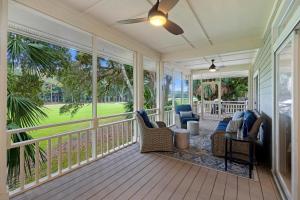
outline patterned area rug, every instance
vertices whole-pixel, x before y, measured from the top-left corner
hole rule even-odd
[[[174,152],[160,152],[160,154],[170,157],[188,162],[202,166],[203,166],[221,171],[224,171],[225,165],[224,158],[216,157],[212,155],[211,148],[211,142],[210,137],[213,131],[216,126],[217,122],[208,122],[215,124],[210,127],[206,127],[200,126],[200,134],[195,136],[190,136],[190,145],[188,149],[182,150],[176,148]],[[248,166],[232,162],[232,163],[228,162],[228,168],[227,172],[239,176],[249,178],[248,170]],[[256,180],[257,178],[255,167],[254,167],[252,179]]]

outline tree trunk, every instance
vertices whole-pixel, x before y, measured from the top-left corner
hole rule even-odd
[[[121,68],[122,74],[125,80],[130,92],[132,97],[133,97],[134,93],[133,86],[131,84],[126,72],[125,67],[123,64],[121,64]]]

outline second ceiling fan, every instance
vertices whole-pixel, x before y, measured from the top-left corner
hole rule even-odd
[[[132,19],[122,20],[118,21],[118,23],[123,24],[131,24],[143,22],[151,22],[149,23],[155,26],[162,26],[171,33],[175,35],[179,35],[184,33],[183,29],[180,26],[168,19],[168,14],[171,9],[177,4],[179,0],[160,0],[162,1],[157,0],[156,4],[152,7],[148,13],[148,17]]]

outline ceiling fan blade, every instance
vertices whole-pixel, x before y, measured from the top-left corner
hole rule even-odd
[[[166,29],[171,33],[175,35],[179,35],[184,33],[183,29],[178,25],[175,23],[169,20],[168,20],[166,24],[164,26],[165,30]]]
[[[161,0],[161,3],[160,1],[158,9],[166,14],[177,4],[179,0]]]
[[[123,24],[131,24],[143,22],[145,22],[149,19],[146,17],[144,18],[139,18],[133,19],[121,20],[116,23]]]
[[[148,14],[148,15],[152,15],[150,14],[158,10],[159,2],[158,0],[149,11]]]

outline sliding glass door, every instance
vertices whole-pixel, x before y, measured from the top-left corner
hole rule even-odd
[[[292,136],[292,123],[293,93],[293,52],[292,43],[293,41],[291,36],[278,50],[276,53],[276,102],[276,123],[277,131],[276,129],[277,141],[276,145],[277,161],[277,166],[276,173],[283,187],[287,193],[291,193],[291,183],[292,161],[292,144],[291,140]]]
[[[287,199],[299,199],[299,194],[300,188],[299,184],[300,178],[299,176],[300,170],[299,154],[300,150],[299,143],[300,135],[300,126],[299,122],[300,114],[300,94],[299,90],[300,80],[300,70],[299,66],[300,60],[300,39],[298,31],[293,31],[275,52],[275,114],[275,141],[274,146],[275,162],[274,171],[278,182]]]

